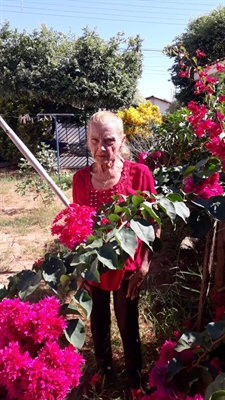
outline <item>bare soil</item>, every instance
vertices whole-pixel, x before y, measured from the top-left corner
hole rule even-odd
[[[50,243],[54,241],[50,229],[52,221],[50,217],[45,219],[45,213],[48,217],[48,206],[44,206],[42,200],[39,198],[35,200],[33,194],[22,196],[15,191],[15,183],[7,183],[6,187],[0,181],[0,267],[0,283],[6,283],[8,276],[12,275],[24,269],[31,269],[34,261],[43,256]],[[55,200],[53,205],[54,209],[59,211],[65,207],[59,199]],[[53,211],[52,220],[55,216]],[[68,197],[71,194],[67,193]],[[1,179],[1,171],[0,176]]]

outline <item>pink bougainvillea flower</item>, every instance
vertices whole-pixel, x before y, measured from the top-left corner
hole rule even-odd
[[[175,347],[177,343],[176,342],[168,341],[166,340],[162,346],[160,350],[160,355],[158,361],[157,360],[157,365],[166,365],[172,358],[176,357],[177,353],[174,348]]]
[[[215,65],[218,72],[224,72],[225,70],[225,65],[219,64],[218,63]]]
[[[193,177],[189,176],[184,179],[184,185],[183,189],[185,193],[189,193],[193,192],[198,196],[196,197],[201,197],[207,199],[213,196],[221,195],[225,192],[224,191],[222,187],[219,183],[219,173],[217,172],[211,176],[205,179],[201,182],[196,185],[194,185]]]
[[[150,156],[150,157],[154,159],[159,158],[162,156],[162,152],[158,151],[153,152]]]
[[[214,321],[215,322],[221,320],[225,315],[225,306],[220,306],[216,308],[215,316]]]
[[[189,78],[190,74],[190,70],[182,70],[178,72],[179,77],[184,78]]]
[[[85,242],[87,238],[92,232],[94,221],[94,217],[96,216],[96,212],[93,207],[85,206],[81,206],[77,204],[73,203],[68,207],[60,212],[55,218],[51,229],[52,234],[59,236],[60,243],[64,244],[68,249],[72,250],[76,246],[81,244]]]
[[[43,256],[42,258],[40,258],[34,261],[33,266],[33,268],[37,269],[41,267],[41,265],[44,260]]]
[[[6,391],[8,400],[64,400],[72,388],[78,386],[81,375],[81,366],[84,361],[81,356],[72,345],[62,349],[59,345],[59,340],[66,325],[65,318],[59,315],[60,302],[55,298],[51,297],[39,301],[38,303],[32,304],[28,302],[23,302],[19,299],[4,299],[0,304],[0,386],[1,390]]]
[[[220,95],[218,99],[218,102],[225,102],[225,95]]]
[[[210,137],[210,141],[206,143],[206,148],[211,151],[212,155],[219,157],[221,160],[225,160],[225,144],[224,140],[221,140],[219,136],[215,136],[211,138]]]
[[[147,159],[149,155],[149,152],[142,152],[139,154],[138,163],[145,164],[147,163]]]
[[[196,52],[196,56],[197,58],[206,57],[206,54],[199,49],[197,49]]]

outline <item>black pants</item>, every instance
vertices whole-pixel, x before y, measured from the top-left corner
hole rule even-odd
[[[141,359],[141,349],[139,333],[138,316],[138,298],[132,301],[126,297],[128,285],[128,280],[123,280],[120,289],[114,292],[113,291],[114,308],[118,326],[122,339],[124,351],[125,365],[129,382],[131,388],[135,389],[140,387]],[[97,367],[100,373],[106,374],[112,367],[112,353],[110,337],[110,327],[111,323],[110,308],[110,292],[92,286],[92,293],[93,307],[91,315],[91,329],[93,338]]]

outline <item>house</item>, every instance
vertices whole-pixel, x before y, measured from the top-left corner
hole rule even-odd
[[[166,112],[168,108],[171,103],[172,102],[167,101],[167,100],[156,97],[152,95],[153,96],[146,97],[146,100],[151,102],[154,105],[158,106],[162,115],[164,115]]]
[[[225,69],[225,57],[221,58],[210,64],[209,65],[210,68],[208,72],[208,75],[212,75],[214,76],[218,74],[219,72],[216,67],[216,65],[219,65]],[[199,80],[199,75],[197,70],[195,70],[194,75],[194,79],[195,81]]]

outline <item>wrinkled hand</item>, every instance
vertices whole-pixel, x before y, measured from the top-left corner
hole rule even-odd
[[[142,265],[139,269],[135,270],[133,274],[130,276],[129,280],[127,293],[126,297],[132,299],[130,300],[134,300],[137,296],[138,298],[139,291],[145,277],[149,269],[149,264],[147,265]]]

